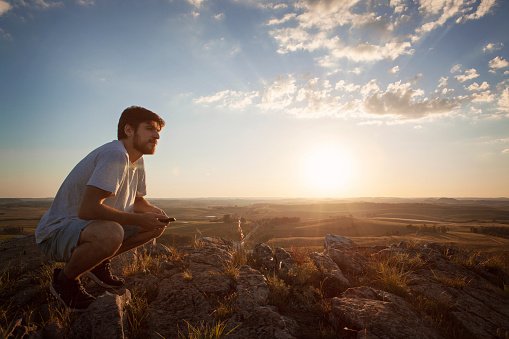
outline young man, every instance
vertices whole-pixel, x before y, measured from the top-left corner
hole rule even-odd
[[[143,154],[154,154],[161,129],[165,123],[161,117],[145,108],[133,106],[123,111],[118,124],[118,139],[108,143],[94,150],[76,165],[62,184],[50,208],[39,222],[35,233],[38,246],[49,258],[66,263],[63,269],[55,269],[50,290],[55,297],[71,309],[78,310],[86,309],[95,298],[86,292],[80,282],[80,276],[85,274],[104,287],[118,287],[124,284],[123,280],[111,274],[110,265],[111,258],[160,236],[167,225],[165,212],[149,203],[144,197],[146,193]]]

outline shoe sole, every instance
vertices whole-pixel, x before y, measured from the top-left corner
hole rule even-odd
[[[84,275],[89,278],[91,279],[97,284],[105,288],[110,288],[112,289],[119,288],[123,287],[124,284],[117,286],[109,285],[100,280],[100,279],[96,276],[91,272],[89,271],[84,274]]]
[[[68,306],[65,302],[60,296],[58,292],[54,289],[53,285],[51,283],[50,287],[50,291],[53,296],[57,299],[57,301],[67,308],[69,310],[75,312],[85,312],[88,308],[88,307],[84,309],[79,309]]]

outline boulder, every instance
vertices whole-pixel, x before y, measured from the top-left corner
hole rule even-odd
[[[340,236],[339,235],[327,234],[325,237],[324,241],[324,245],[325,251],[328,251],[332,249],[343,249],[347,248],[348,249],[355,246],[354,242],[350,239],[346,237]]]
[[[252,255],[253,255],[253,260],[256,267],[264,270],[271,271],[275,269],[276,264],[274,259],[272,250],[270,246],[261,242],[260,244],[255,245]]]
[[[129,290],[125,290],[124,294],[120,295],[111,294],[107,292],[97,298],[73,323],[70,330],[71,337],[76,338],[124,338],[124,309],[131,299],[131,294]]]
[[[421,320],[422,317],[415,313],[407,302],[398,296],[379,290],[370,287],[362,286],[363,287],[350,288],[339,297],[332,298],[332,310],[330,314],[330,321],[338,332],[346,327],[358,331],[358,337],[395,339],[399,338],[403,339],[410,338],[441,338],[441,336],[430,326]]]
[[[276,246],[275,251],[275,256],[274,254],[275,261],[275,265],[277,272],[281,274],[286,276],[291,269],[296,265],[295,261],[290,253],[284,249]]]
[[[337,295],[337,294],[350,286],[350,282],[348,280],[343,274],[336,263],[332,259],[326,255],[322,253],[312,252],[309,256],[322,275],[323,285],[324,292],[327,297],[331,297]]]

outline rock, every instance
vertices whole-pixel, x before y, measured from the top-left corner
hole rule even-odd
[[[354,243],[351,239],[342,236],[336,235],[328,234],[325,236],[324,245],[325,251],[328,251],[332,249],[339,249],[350,248],[356,245]]]
[[[163,244],[156,242],[149,241],[149,242],[144,245],[137,248],[138,251],[147,255],[155,257],[162,256],[171,256],[172,252],[168,247]]]
[[[338,266],[342,271],[350,272],[356,274],[361,274],[365,272],[367,266],[367,262],[364,256],[359,255],[357,252],[353,252],[352,250],[338,249],[333,248],[326,252],[326,253]]]
[[[70,332],[72,338],[124,338],[124,308],[131,299],[131,294],[129,290],[125,290],[123,295],[116,295],[106,292],[100,296],[79,316],[77,320],[73,322]]]
[[[295,261],[290,253],[284,249],[279,247],[275,248],[275,264],[277,272],[282,274],[286,276],[291,269],[296,265]]]
[[[239,326],[227,337],[230,338],[242,339],[249,338],[266,338],[289,339],[296,338],[292,333],[297,333],[298,327],[296,321],[290,318],[281,316],[270,307],[266,306],[258,306],[251,310],[249,317],[241,322],[237,322],[234,317],[232,320],[232,325]]]
[[[224,269],[219,269],[213,266],[205,264],[200,263],[190,262],[188,268],[191,273],[193,283],[198,289],[204,293],[225,294],[230,291],[233,286],[232,279],[226,275]]]
[[[358,331],[358,337],[379,338],[399,338],[403,339],[410,338],[441,338],[439,334],[431,327],[426,324],[422,321],[420,316],[413,311],[408,303],[401,298],[386,292],[374,289],[370,287],[363,286],[361,287],[351,288],[344,292],[341,297],[336,297],[332,299],[332,310],[330,314],[330,320],[333,325],[338,331],[346,327]]]
[[[203,246],[214,247],[222,249],[226,251],[231,252],[233,249],[233,242],[229,240],[223,238],[209,237],[203,237],[198,240],[201,244]]]
[[[257,268],[263,269],[269,271],[273,271],[275,268],[275,263],[272,250],[270,246],[263,243],[255,245],[253,252],[253,259],[255,264]]]
[[[236,307],[241,314],[249,315],[254,306],[263,306],[268,304],[269,288],[266,279],[260,272],[246,265],[240,266],[239,275],[237,282],[237,298],[235,304]]]
[[[326,296],[331,297],[337,295],[337,294],[350,286],[350,282],[348,280],[343,274],[337,265],[330,257],[321,253],[314,252],[309,255],[310,258],[321,273],[323,277],[323,288]]]
[[[188,321],[192,324],[196,324],[205,319],[210,319],[209,314],[213,311],[204,293],[199,290],[194,284],[193,280],[186,280],[184,274],[179,273],[161,281],[159,285],[159,292],[156,298],[147,308],[147,321],[150,328],[156,331],[161,335],[167,338],[177,338],[179,326],[182,329],[187,328],[184,320]]]

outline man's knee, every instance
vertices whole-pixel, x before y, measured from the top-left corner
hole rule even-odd
[[[97,244],[102,249],[108,252],[115,251],[120,247],[123,241],[124,233],[123,227],[119,224],[115,222],[111,221],[94,221],[86,227],[82,234],[84,241],[91,242]]]

